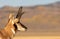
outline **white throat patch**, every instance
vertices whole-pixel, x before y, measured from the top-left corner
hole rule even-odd
[[[12,23],[13,24],[14,24],[13,20]]]
[[[15,32],[11,27],[11,29],[13,33],[14,35],[15,33]]]
[[[0,39],[2,39],[2,37],[0,37]]]

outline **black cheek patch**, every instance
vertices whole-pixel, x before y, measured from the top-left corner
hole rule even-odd
[[[17,25],[15,24],[14,23],[15,31],[17,30]]]

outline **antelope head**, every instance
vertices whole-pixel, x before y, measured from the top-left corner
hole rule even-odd
[[[21,17],[24,13],[23,11],[22,13],[22,7],[20,7],[18,11],[18,13],[14,19],[14,15],[12,14],[9,15],[9,19],[11,20],[8,21],[12,21],[10,23],[12,22],[12,26],[13,26],[15,31],[18,31],[16,30],[21,31],[26,31],[27,27],[23,25],[20,21]]]
[[[23,11],[22,13],[22,7],[20,7],[18,11],[18,15],[17,13],[15,20],[14,21],[14,26],[17,26],[17,30],[22,31],[26,31],[27,27],[23,25],[20,21],[21,17],[24,13]]]

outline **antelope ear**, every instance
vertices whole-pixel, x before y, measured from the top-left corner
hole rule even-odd
[[[9,15],[9,19],[14,18],[13,16],[14,16],[11,12]]]

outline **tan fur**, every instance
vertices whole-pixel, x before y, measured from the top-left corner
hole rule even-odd
[[[10,14],[8,23],[7,24],[5,27],[5,28],[0,31],[0,37],[3,39],[9,39],[13,37],[13,33],[11,29],[14,29],[13,22],[12,24],[13,19],[11,15],[13,14]]]

